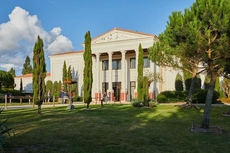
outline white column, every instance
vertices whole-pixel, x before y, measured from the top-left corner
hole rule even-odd
[[[127,87],[127,66],[125,62],[125,59],[126,51],[121,51],[122,57],[121,63],[122,65],[121,64],[122,74],[122,84],[121,82],[122,86],[122,90],[121,91],[124,95],[124,101],[127,101],[127,95],[126,97]]]
[[[135,50],[136,58],[136,82],[135,93],[137,93],[138,81],[138,62],[139,50],[137,49]],[[136,96],[135,98],[137,98]]]
[[[110,52],[108,53],[109,57],[109,76],[108,74],[109,79],[108,77],[109,83],[109,90],[112,94],[113,93],[112,84],[112,54],[114,53]]]
[[[98,52],[96,55],[96,71],[98,71],[94,74],[96,74],[96,85],[97,93],[101,92],[100,91],[100,55]]]

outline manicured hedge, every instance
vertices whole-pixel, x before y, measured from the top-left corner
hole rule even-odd
[[[188,91],[164,91],[157,95],[157,102],[159,103],[163,103],[180,102],[185,102],[188,96]],[[199,89],[195,90],[192,97],[193,103],[205,103],[206,96],[207,94],[207,90],[206,90]],[[214,90],[213,96],[213,100],[212,103],[217,103],[220,96],[219,92],[218,92]]]

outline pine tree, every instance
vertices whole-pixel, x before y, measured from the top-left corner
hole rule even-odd
[[[83,55],[84,57],[84,75],[83,73],[84,79],[84,101],[87,105],[87,109],[89,109],[89,105],[92,100],[91,94],[92,90],[93,77],[92,70],[92,57],[91,44],[91,40],[90,31],[88,31],[85,35],[85,50]]]
[[[38,39],[36,43],[35,44],[33,52],[33,67],[34,65],[33,74],[33,96],[34,104],[38,105],[38,114],[41,114],[41,106],[44,99],[45,89],[45,83],[46,71],[46,67],[44,55],[43,45],[43,41],[38,35]]]
[[[141,102],[143,102],[144,98],[143,100],[144,96],[143,98],[143,64],[144,66],[143,51],[142,46],[143,45],[139,44],[139,48],[138,63],[138,81],[137,79],[138,83],[137,91],[138,93],[138,100]]]
[[[30,63],[30,58],[27,56],[25,60],[25,64],[24,62],[22,72],[23,75],[32,73],[33,69],[32,71],[32,67]]]

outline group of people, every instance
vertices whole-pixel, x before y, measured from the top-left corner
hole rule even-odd
[[[101,100],[102,102],[106,102],[111,100],[111,99],[110,96],[111,98],[111,93],[109,91],[108,94],[105,92],[104,92]]]
[[[67,103],[68,100],[69,102],[70,98],[72,103],[73,101],[73,99],[74,95],[72,91],[71,91],[70,95],[68,94],[69,93],[63,90],[62,89],[59,96],[62,100],[62,104]]]

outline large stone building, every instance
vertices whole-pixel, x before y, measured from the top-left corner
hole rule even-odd
[[[162,74],[163,78],[163,82],[152,82],[149,88],[150,98],[154,98],[159,92],[167,90],[174,90],[174,85],[175,77],[177,72],[169,69],[157,66],[148,59],[148,53],[147,49],[153,45],[158,39],[156,35],[122,29],[118,28],[115,28],[111,30],[92,39],[91,46],[92,51],[93,69],[93,81],[92,96],[94,100],[100,100],[101,96],[103,92],[110,92],[113,101],[129,101],[132,99],[137,97],[137,77],[138,53],[138,48],[140,43],[144,51],[144,73],[147,72],[153,73],[157,72]],[[79,95],[83,97],[83,76],[84,62],[83,55],[84,51],[77,51],[73,52],[67,52],[53,55],[49,56],[50,60],[50,72],[45,80],[58,81],[62,80],[62,69],[64,61],[66,61],[67,69],[70,65],[72,69],[72,77],[77,79],[78,83],[78,87]],[[19,79],[24,79],[24,76],[20,76],[15,78],[15,83],[18,84],[20,83]],[[25,88],[26,86],[25,81],[23,85]],[[19,85],[16,85],[16,89],[17,89]],[[31,81],[32,83],[32,76]]]

